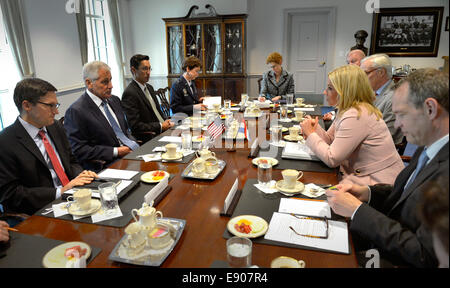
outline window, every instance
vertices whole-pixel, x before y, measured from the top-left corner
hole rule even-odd
[[[101,61],[106,63],[111,67],[111,71],[113,87],[113,95],[122,95],[122,91],[119,69],[117,63],[109,20],[109,14],[107,1],[103,0],[85,0],[86,14],[86,19],[88,38],[88,61]]]
[[[1,62],[0,71],[0,131],[11,124],[15,121],[19,113],[13,101],[13,93],[16,85],[21,79],[20,75],[9,46],[2,15],[1,8],[0,6],[0,64]]]

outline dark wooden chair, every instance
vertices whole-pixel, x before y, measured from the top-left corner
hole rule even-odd
[[[170,105],[170,88],[168,87],[164,88],[161,88],[156,91],[156,95],[157,95],[161,110],[164,115],[162,116],[165,118],[170,118],[171,114]],[[167,94],[169,96],[166,96],[166,92]]]
[[[261,78],[263,77],[259,78],[257,82],[258,82],[258,96],[261,92],[261,82],[263,78]]]

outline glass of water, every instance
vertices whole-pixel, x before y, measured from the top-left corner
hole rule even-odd
[[[287,106],[293,106],[293,104],[294,94],[287,94],[286,96],[286,100]]]
[[[282,135],[282,126],[280,125],[275,125],[271,127],[271,135],[272,143],[277,144],[281,141]]]
[[[189,129],[184,129],[181,134],[182,150],[184,151],[188,151],[192,150],[192,137],[191,133]]]
[[[258,166],[257,175],[258,173],[258,184],[263,185],[268,187],[269,186],[272,179],[272,165],[269,163],[259,163]]]
[[[230,267],[235,268],[243,268],[251,266],[252,250],[252,241],[247,238],[239,237],[235,236],[227,240],[226,244],[227,252],[227,260]]]
[[[112,182],[109,182],[101,184],[98,187],[100,195],[103,211],[107,214],[115,213],[114,212],[118,207],[118,200],[116,190],[116,183]]]

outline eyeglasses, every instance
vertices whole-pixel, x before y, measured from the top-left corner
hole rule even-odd
[[[145,72],[150,71],[152,71],[152,67],[151,66],[149,67],[144,67],[139,70],[141,70]]]
[[[304,234],[298,232],[291,226],[288,227],[296,234],[296,235],[301,236],[313,238],[326,239],[328,239],[329,229],[328,220],[325,216],[324,218],[318,217],[314,217],[298,216],[292,213],[290,213],[290,215],[298,219],[305,220],[314,220],[323,222],[326,228],[325,236],[321,236]]]
[[[39,103],[47,106],[51,108],[52,109],[58,109],[60,107],[60,103],[52,104],[39,101],[36,101]]]

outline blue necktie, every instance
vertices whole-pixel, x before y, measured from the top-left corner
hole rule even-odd
[[[418,163],[414,172],[412,176],[408,182],[405,186],[404,191],[406,190],[415,179],[419,173],[425,165],[429,159],[426,153],[426,147],[422,152],[419,157]]]
[[[105,99],[102,103],[102,107],[103,106],[108,119],[115,133],[117,138],[121,141],[121,143],[127,146],[132,150],[136,150],[139,146],[138,144],[130,139],[125,135],[112,115],[108,107],[107,102]]]

